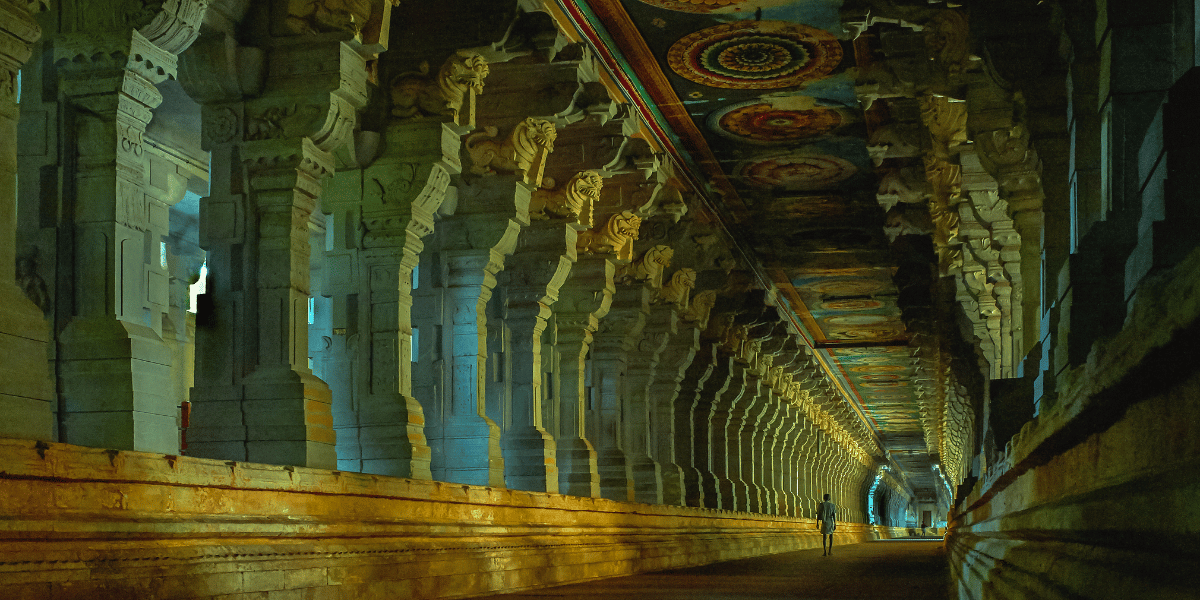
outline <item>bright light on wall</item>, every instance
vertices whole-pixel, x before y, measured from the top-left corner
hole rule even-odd
[[[206,281],[208,273],[207,260],[200,267],[197,281],[193,284],[189,286],[189,293],[190,297],[189,312],[195,313],[197,309],[198,296],[206,292]]]

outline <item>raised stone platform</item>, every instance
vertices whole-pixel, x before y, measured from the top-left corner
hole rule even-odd
[[[56,598],[114,599],[252,597],[257,599],[412,598],[462,597],[819,547],[821,538],[814,520],[691,508],[660,506],[304,468],[283,467],[0,439],[0,586],[6,597],[33,600]],[[891,530],[839,523],[838,545],[905,534],[903,530]]]

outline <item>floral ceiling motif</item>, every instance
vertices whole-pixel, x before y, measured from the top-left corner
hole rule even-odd
[[[858,167],[846,159],[830,155],[817,155],[798,152],[759,159],[746,163],[740,170],[739,175],[750,185],[765,188],[776,188],[791,191],[813,191],[830,189],[858,172]]]
[[[667,55],[669,67],[685,79],[710,87],[734,89],[777,89],[797,86],[829,76],[842,62],[843,54],[841,43],[828,32],[801,24],[777,21],[742,20],[703,29],[680,39],[671,46]]]
[[[780,144],[804,140],[830,134],[850,120],[841,111],[829,107],[797,108],[780,108],[768,102],[751,101],[737,104],[715,112],[709,122],[710,128],[732,138],[754,144]]]

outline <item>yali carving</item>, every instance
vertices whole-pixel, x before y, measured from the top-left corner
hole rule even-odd
[[[448,58],[435,76],[430,76],[428,63],[423,63],[418,71],[403,73],[392,79],[390,90],[392,105],[392,115],[400,118],[435,117],[449,116],[457,125],[475,126],[475,98],[483,91],[485,79],[491,71],[486,60],[480,53],[464,50],[460,50]]]
[[[618,260],[632,260],[633,241],[638,239],[638,233],[642,219],[629,210],[621,213],[611,216],[600,232],[581,232],[578,238],[577,248],[581,252],[592,254],[599,253],[615,253]]]
[[[498,131],[495,127],[487,127],[484,132],[477,132],[469,135],[465,141],[467,151],[473,162],[471,169],[472,173],[483,174],[498,172],[521,173],[526,184],[540,184],[544,170],[545,161],[553,150],[557,134],[554,124],[548,121],[529,117],[516,126],[508,138],[502,142],[497,141]],[[479,139],[483,137],[489,137],[494,139]]]
[[[529,210],[531,219],[563,218],[577,220],[585,226],[590,227],[592,208],[599,199],[603,184],[603,179],[597,171],[588,170],[577,174],[560,190],[539,189],[533,194]]]

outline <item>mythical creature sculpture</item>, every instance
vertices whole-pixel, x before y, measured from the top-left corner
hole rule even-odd
[[[662,287],[657,297],[658,301],[674,304],[680,309],[686,309],[689,304],[691,290],[695,288],[696,282],[696,272],[690,268],[681,268],[675,272],[668,283]]]
[[[358,35],[371,17],[372,9],[372,0],[288,0],[287,5],[288,16],[285,20],[286,28],[294,34],[315,34],[339,31],[348,31]]]
[[[540,183],[546,159],[552,150],[558,133],[553,123],[529,117],[516,126],[508,138],[502,142],[497,141],[498,132],[497,128],[489,126],[484,131],[470,134],[465,141],[466,149],[472,160],[471,172],[478,174],[484,174],[498,172],[521,173],[526,184]],[[488,137],[493,139],[478,139],[482,137]]]
[[[695,323],[698,328],[703,329],[707,328],[712,310],[715,305],[717,297],[717,290],[708,290],[698,294],[694,297],[690,299],[689,305],[681,316],[683,321],[691,323]]]
[[[603,178],[595,171],[587,170],[577,174],[560,190],[551,190],[539,189],[532,196],[529,210],[531,219],[541,219],[556,218],[577,219],[585,225],[590,226],[592,207],[599,199],[603,184]],[[580,219],[581,215],[586,215],[586,219]]]
[[[624,282],[635,281],[645,281],[655,288],[663,288],[663,272],[669,267],[674,251],[670,246],[662,245],[656,245],[649,250],[636,261],[625,267],[624,272],[620,277]]]
[[[477,52],[460,50],[448,58],[434,77],[430,76],[428,63],[423,63],[417,72],[402,73],[393,78],[390,88],[392,104],[392,115],[400,118],[435,117],[450,116],[455,124],[474,126],[474,97],[482,93],[485,79],[491,71],[485,58]],[[463,114],[464,101],[468,101],[465,119]]]
[[[577,248],[580,252],[589,253],[615,253],[618,260],[632,260],[632,253],[633,241],[638,239],[638,232],[642,219],[629,210],[610,217],[600,232],[582,232],[578,238]]]

